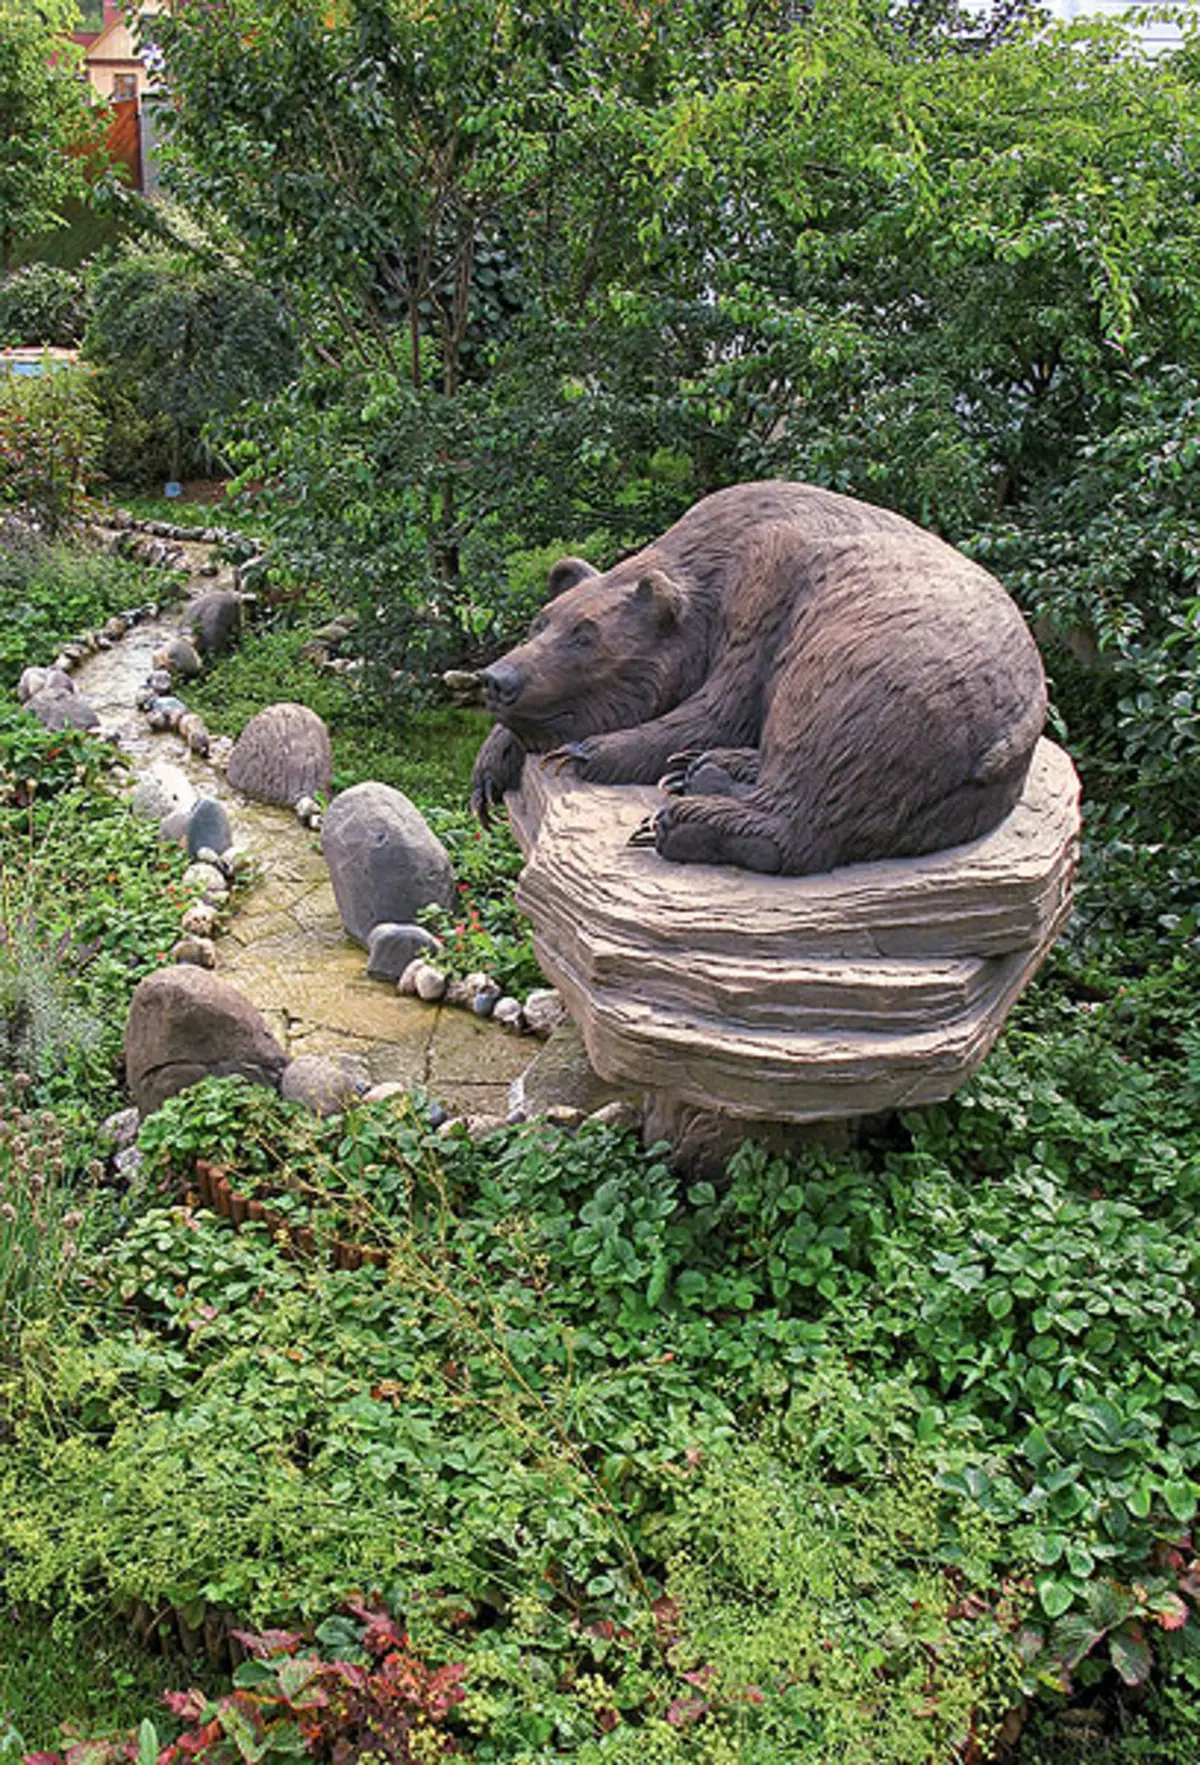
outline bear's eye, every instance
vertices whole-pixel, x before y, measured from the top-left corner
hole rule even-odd
[[[594,621],[587,619],[583,619],[575,626],[571,634],[571,642],[581,647],[590,647],[595,643],[597,629]]]
[[[534,619],[530,627],[530,637],[536,637],[546,630],[549,624],[549,618],[543,613]]]

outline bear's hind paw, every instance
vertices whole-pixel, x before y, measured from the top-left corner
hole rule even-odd
[[[656,823],[658,818],[657,812],[644,819],[629,837],[627,843],[630,847],[647,848],[657,848],[657,836]]]

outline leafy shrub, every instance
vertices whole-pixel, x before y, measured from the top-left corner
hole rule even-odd
[[[30,346],[73,347],[81,343],[87,319],[88,299],[85,279],[81,274],[44,263],[31,263],[14,270],[0,282],[0,346]]]
[[[50,534],[59,533],[80,513],[89,478],[100,460],[104,428],[89,375],[83,368],[66,368],[36,376],[0,374],[0,504],[34,521]]]
[[[251,397],[267,395],[289,378],[296,364],[290,328],[281,307],[268,291],[226,262],[209,262],[176,250],[139,248],[130,250],[96,274],[84,351],[99,370],[97,394],[110,419],[106,468],[118,482],[147,483],[207,468],[212,462],[200,436],[205,423]]]

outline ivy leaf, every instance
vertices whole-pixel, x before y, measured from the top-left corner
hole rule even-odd
[[[1074,1599],[1074,1590],[1070,1583],[1058,1579],[1049,1575],[1037,1577],[1036,1585],[1039,1599],[1044,1610],[1051,1619],[1059,1618],[1069,1609]]]
[[[1182,1524],[1188,1524],[1195,1514],[1197,1505],[1195,1487],[1188,1479],[1170,1479],[1164,1483],[1162,1491],[1165,1502],[1173,1517]]]

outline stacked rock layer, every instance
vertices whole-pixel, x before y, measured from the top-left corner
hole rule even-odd
[[[587,786],[531,761],[508,807],[527,861],[516,899],[532,922],[538,961],[568,1002],[598,1075],[719,1114],[764,1121],[806,1122],[859,1116],[942,1100],[963,1084],[991,1048],[1017,995],[1036,972],[1068,916],[1080,825],[1078,780],[1067,754],[1043,739],[1036,752],[1021,802],[1003,824],[983,839],[932,856],[853,866],[814,877],[776,878],[724,867],[671,865],[627,839],[662,797],[653,788]]]

